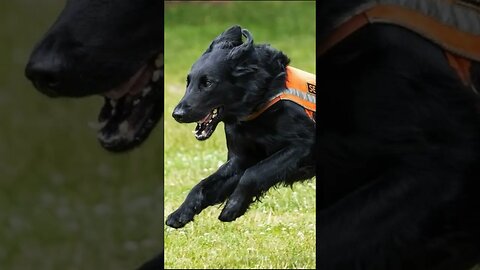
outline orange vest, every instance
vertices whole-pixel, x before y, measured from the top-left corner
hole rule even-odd
[[[282,100],[286,100],[294,102],[303,107],[310,120],[315,121],[316,103],[316,90],[315,92],[316,80],[315,75],[287,65],[286,70],[286,89],[270,99],[269,101],[264,104],[255,112],[243,119],[243,121],[249,121],[255,119],[273,105]]]
[[[470,76],[471,61],[480,61],[480,34],[476,28],[480,22],[480,6],[478,2],[474,5],[465,0],[435,1],[412,0],[406,1],[378,0],[366,5],[360,6],[357,10],[348,14],[325,41],[320,44],[320,54],[324,53],[348,36],[357,30],[368,24],[379,23],[386,23],[401,26],[411,30],[421,35],[442,47],[449,63],[466,86],[477,92]],[[426,5],[415,5],[419,1]]]

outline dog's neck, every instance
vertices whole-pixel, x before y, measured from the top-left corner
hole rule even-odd
[[[287,56],[280,51],[273,48],[265,44],[255,45],[254,54],[249,56],[248,61],[242,62],[245,68],[254,69],[255,71],[237,80],[236,86],[240,88],[240,92],[245,93],[241,98],[241,102],[242,106],[231,112],[231,117],[227,117],[224,121],[226,123],[235,122],[239,122],[247,116],[255,112],[260,106],[285,89],[286,68],[290,61]]]
[[[272,106],[282,100],[288,100],[298,104],[304,108],[308,116],[314,121],[314,114],[316,110],[315,89],[316,84],[315,75],[287,65],[286,70],[286,77],[283,81],[283,85],[278,87],[280,90],[278,94],[275,90],[275,95],[270,97],[256,108],[252,113],[240,120],[243,121],[250,121],[256,118],[262,114]]]

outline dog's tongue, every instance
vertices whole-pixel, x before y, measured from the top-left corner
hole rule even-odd
[[[106,92],[103,95],[111,99],[117,100],[124,96],[128,93],[133,96],[139,93],[148,82],[151,76],[152,76],[151,71],[147,71],[147,66],[144,66],[136,73],[126,82],[118,87],[117,87]]]
[[[211,113],[208,114],[201,120],[196,123],[202,124],[200,123],[205,123],[208,119],[209,121],[209,119],[211,115]]]

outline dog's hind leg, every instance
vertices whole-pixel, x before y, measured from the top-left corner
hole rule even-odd
[[[303,147],[297,146],[283,149],[272,155],[246,170],[232,194],[229,198],[219,217],[220,221],[232,221],[245,213],[249,206],[254,200],[255,197],[259,197],[270,188],[280,183],[292,183],[296,181],[310,178],[314,176],[315,172],[314,166],[302,166],[302,164],[307,163],[310,158],[310,152],[308,147]]]
[[[231,159],[224,164],[213,174],[201,181],[190,191],[185,200],[179,208],[167,217],[166,225],[175,228],[180,228],[184,226],[188,223],[193,220],[194,216],[198,214],[207,207],[213,205],[223,202],[233,191],[243,173],[234,159]]]

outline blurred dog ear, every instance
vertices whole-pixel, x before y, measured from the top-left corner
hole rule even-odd
[[[242,44],[242,30],[240,26],[236,25],[234,25],[225,31],[213,40],[209,47],[204,53],[204,54],[212,51],[214,47],[225,48],[232,48],[238,46]]]

